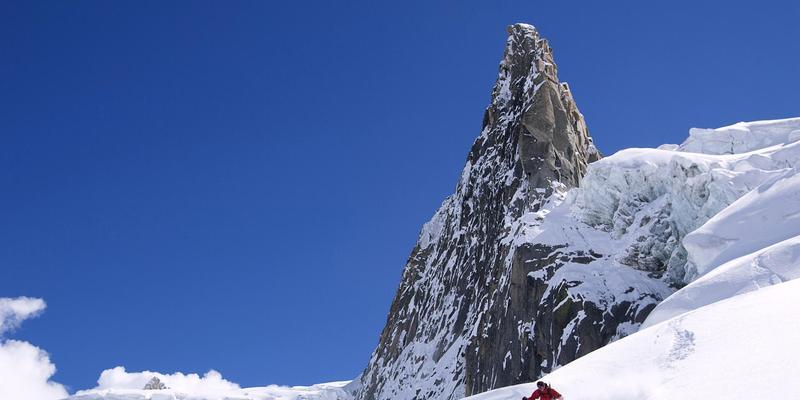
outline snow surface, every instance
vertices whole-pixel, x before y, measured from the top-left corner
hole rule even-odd
[[[800,235],[761,250],[725,263],[678,291],[658,305],[643,324],[643,328],[648,327],[697,308],[744,293],[758,290],[764,287],[795,279],[800,278]]]
[[[745,195],[730,206],[723,210],[702,226],[688,235],[683,242],[689,254],[689,268],[694,275],[703,275],[713,268],[733,259],[750,253],[782,240],[800,235],[800,176],[798,169],[791,169],[781,176],[771,179]]]
[[[791,118],[787,119],[747,122],[741,122],[729,126],[713,129],[692,128],[689,133],[690,137],[678,147],[681,151],[697,153],[714,154],[728,154],[743,153],[781,144],[794,142],[800,140],[800,118]]]
[[[792,398],[800,392],[800,380],[796,379],[800,348],[796,345],[800,339],[800,280],[795,280],[738,296],[706,306],[640,331],[589,354],[557,370],[543,378],[569,400],[624,400],[723,399],[748,397],[754,386],[764,392],[757,397]],[[535,387],[532,383],[498,389],[467,398],[471,400],[498,400],[517,399],[531,394]]]
[[[779,174],[770,177],[729,205],[683,239],[682,244],[688,253],[686,266],[687,276],[694,279],[689,284],[659,304],[642,326],[650,326],[690,310],[739,294],[800,277],[800,173],[797,161],[797,151],[800,144],[793,132],[799,132],[800,124],[798,119],[784,120],[737,124],[733,126],[758,127],[759,131],[773,134],[757,143],[770,146],[748,153],[750,161],[757,155],[765,158],[756,158],[759,162],[757,166],[751,161],[737,165],[738,170],[785,165],[783,169],[775,169]],[[774,144],[775,140],[795,140],[794,142]],[[752,148],[757,146],[740,143],[741,147]]]

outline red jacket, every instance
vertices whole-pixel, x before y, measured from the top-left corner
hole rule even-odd
[[[547,387],[542,390],[536,389],[528,399],[533,399],[550,400],[557,399],[561,397],[560,393],[550,387]]]

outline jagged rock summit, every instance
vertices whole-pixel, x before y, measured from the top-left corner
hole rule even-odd
[[[154,376],[148,382],[143,388],[143,390],[162,390],[167,389],[167,387],[159,378]]]
[[[357,398],[368,400],[425,398],[452,399],[498,387],[532,379],[558,365],[605,344],[614,333],[593,338],[571,344],[560,343],[562,331],[580,310],[582,306],[553,309],[566,300],[569,282],[551,289],[546,278],[532,280],[527,274],[569,261],[584,264],[603,256],[590,251],[562,252],[563,243],[555,246],[520,242],[522,216],[543,217],[548,198],[578,185],[589,163],[600,158],[568,86],[559,82],[551,48],[532,25],[515,24],[508,27],[509,34],[489,106],[486,111],[480,136],[473,144],[454,194],[446,199],[430,221],[424,225],[418,241],[409,258],[378,345],[365,371],[352,387]]]

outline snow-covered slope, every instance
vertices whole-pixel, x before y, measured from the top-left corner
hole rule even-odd
[[[795,279],[800,278],[800,236],[796,236],[745,256],[735,259],[720,266],[678,291],[658,305],[643,324],[643,328],[651,326],[700,307],[744,293],[758,290],[764,287]]]
[[[662,302],[650,315],[643,326],[649,326],[685,312],[731,296],[797,278],[800,274],[800,176],[800,167],[797,162],[800,149],[800,118],[737,124],[731,127],[737,133],[744,127],[756,127],[764,136],[749,142],[737,142],[738,147],[751,150],[735,163],[738,171],[759,171],[759,178],[748,184],[755,187],[686,236],[682,243],[688,254],[686,266],[687,276],[693,278],[688,285]],[[726,127],[702,132],[721,132],[723,138],[732,136]],[[686,141],[696,147],[714,147],[698,143],[695,136]],[[706,135],[704,139],[717,144],[713,136]],[[730,159],[738,156],[725,156]]]
[[[750,253],[782,240],[800,235],[800,176],[798,169],[792,169],[763,183],[723,210],[702,226],[687,236],[683,243],[689,253],[689,267],[695,275],[700,276],[725,262]],[[800,142],[782,147],[785,152],[794,152],[789,160],[779,160],[795,166]]]
[[[643,330],[583,357],[543,378],[570,400],[620,400],[727,399],[755,397],[793,399],[800,393],[797,362],[800,356],[800,281],[796,280],[738,296],[706,306]],[[529,396],[534,388],[533,384],[524,384],[492,391],[467,398],[471,400],[508,400]]]

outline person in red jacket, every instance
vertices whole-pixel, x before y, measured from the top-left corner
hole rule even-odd
[[[522,400],[531,400],[535,399],[548,400],[555,400],[562,399],[562,395],[541,380],[537,384],[537,388],[530,397],[523,397]]]

